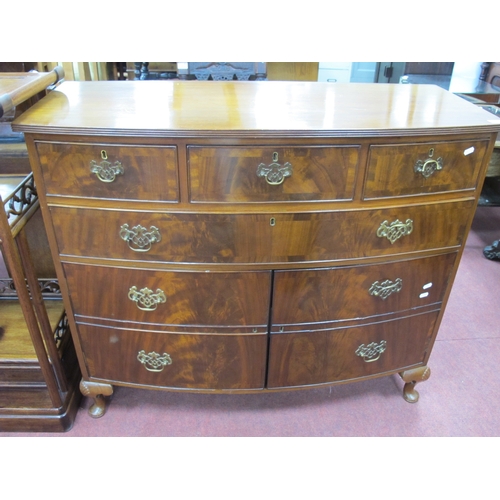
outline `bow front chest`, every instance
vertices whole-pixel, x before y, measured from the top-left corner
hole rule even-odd
[[[500,120],[456,96],[432,85],[345,84],[278,82],[139,81],[135,82],[65,82],[14,122],[14,129],[24,131],[54,259],[83,376],[81,391],[95,400],[90,415],[103,416],[106,396],[112,393],[113,385],[211,392],[257,392],[322,386],[399,373],[405,382],[404,398],[411,403],[419,399],[414,384],[429,378],[428,361],[472,220],[486,167],[500,126]]]

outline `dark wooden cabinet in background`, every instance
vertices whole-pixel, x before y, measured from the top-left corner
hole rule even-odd
[[[106,411],[103,396],[113,393],[112,385],[215,392],[256,392],[335,384],[400,373],[405,383],[404,398],[413,403],[419,398],[414,385],[430,376],[428,362],[463,249],[500,121],[465,101],[435,86],[262,82],[66,82],[17,120],[14,128],[25,133],[58,274],[83,375],[81,391],[96,400],[89,413],[99,417]]]
[[[25,73],[28,63],[20,67],[5,68],[9,63],[2,63],[2,70],[10,69],[19,71],[0,73],[0,152],[0,367],[0,431],[66,431],[73,425],[81,396],[78,390],[78,383],[81,376],[58,285],[39,208],[36,186],[29,166],[26,147],[22,140],[22,134],[12,132],[10,123],[12,117],[28,107],[39,93],[43,96],[47,87],[61,79],[61,68],[48,73]]]

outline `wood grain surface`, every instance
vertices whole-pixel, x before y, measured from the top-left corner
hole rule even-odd
[[[269,136],[275,133],[335,136],[398,135],[427,135],[498,130],[499,120],[489,113],[436,86],[431,85],[355,84],[333,84],[318,82],[286,82],[274,81],[252,82],[150,81],[99,81],[95,82],[64,82],[44,100],[43,104],[38,103],[14,122],[13,129],[29,132],[58,131],[62,133],[102,135],[111,132],[118,135],[153,136],[169,136],[208,132],[213,136],[221,133],[252,136],[256,133]]]

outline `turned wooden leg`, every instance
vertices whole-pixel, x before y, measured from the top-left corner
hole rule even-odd
[[[91,397],[94,399],[94,404],[89,409],[89,415],[93,418],[97,418],[101,417],[105,414],[106,402],[103,396],[111,396],[113,393],[113,388],[110,384],[106,384],[87,381],[82,379],[80,383],[80,390],[83,395]]]
[[[429,378],[431,373],[430,369],[426,366],[422,366],[414,369],[404,371],[399,374],[405,383],[403,390],[403,396],[406,401],[410,403],[416,403],[419,398],[419,393],[415,389],[415,385],[419,382],[425,381]]]

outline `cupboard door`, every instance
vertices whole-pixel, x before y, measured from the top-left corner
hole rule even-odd
[[[439,311],[423,314],[390,321],[334,330],[299,333],[279,333],[271,335],[268,380],[268,388],[293,387],[344,381],[397,371],[423,363],[429,349],[434,327]]]
[[[91,378],[104,379],[109,381],[169,388],[213,390],[238,389],[263,389],[264,383],[267,348],[267,334],[239,335],[224,334],[216,335],[180,334],[171,334],[103,327],[99,325],[78,324],[78,332],[85,355],[86,364]]]
[[[258,272],[215,272],[211,273],[199,272],[173,272],[75,264],[63,264],[74,313],[79,316],[118,320],[154,325],[210,326],[267,328],[270,296],[271,273],[266,271]]]
[[[273,288],[272,333],[287,325],[303,325],[302,328],[314,328],[314,323],[323,323],[372,317],[421,308],[441,303],[457,254],[455,252],[432,257],[387,263],[325,269],[286,271],[276,271]]]

